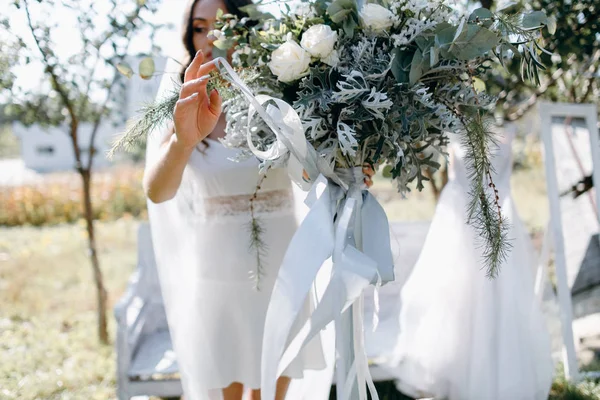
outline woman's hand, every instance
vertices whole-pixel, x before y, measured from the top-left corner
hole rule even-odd
[[[221,97],[215,88],[209,95],[207,92],[207,86],[210,72],[217,68],[212,62],[204,63],[204,56],[200,50],[190,65],[185,71],[184,82],[181,88],[179,97],[174,110],[174,119],[177,144],[186,149],[193,148],[213,131],[221,114]]]
[[[367,163],[366,162],[363,166],[362,171],[365,176],[364,181],[365,185],[369,188],[373,185],[372,177],[374,176],[376,172],[373,168],[373,166]],[[306,170],[303,170],[303,179],[309,183],[310,179]]]
[[[364,181],[365,185],[366,184],[367,188],[370,188],[373,184],[372,178],[375,174],[375,170],[374,170],[372,165],[365,163],[363,166],[362,171],[365,176]]]

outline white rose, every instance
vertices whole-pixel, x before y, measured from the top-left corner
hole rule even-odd
[[[290,82],[298,79],[308,73],[311,57],[309,53],[292,40],[288,40],[271,54],[271,60],[268,65],[272,73],[277,77],[279,81],[286,82]]]
[[[337,50],[333,50],[328,56],[320,60],[324,63],[330,66],[335,68],[338,64],[340,62],[339,55]]]
[[[332,30],[330,26],[321,24],[317,24],[309,28],[303,35],[301,41],[301,46],[314,57],[321,59],[328,57],[333,50],[337,39],[337,33]]]
[[[384,7],[377,4],[369,3],[363,6],[360,12],[360,16],[364,25],[374,31],[383,31],[393,26],[394,20],[394,14],[389,10]]]

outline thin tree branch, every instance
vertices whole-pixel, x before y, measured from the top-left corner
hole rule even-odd
[[[118,81],[119,76],[116,71],[111,83],[107,89],[106,97],[102,106],[95,120],[90,139],[88,151],[88,159],[87,170],[90,171],[92,167],[93,163],[93,158],[95,151],[94,143],[99,129],[102,117],[106,111],[112,92],[115,85]],[[127,44],[125,48],[124,54],[127,54],[132,40],[131,36],[129,35]]]
[[[562,69],[558,69],[547,82],[546,82],[541,86],[526,100],[518,105],[516,110],[510,113],[506,116],[506,120],[510,121],[514,121],[519,119],[533,107],[537,102],[538,98],[544,94],[549,88],[554,86],[560,78],[564,75],[565,71]],[[516,89],[508,93],[506,97],[507,99],[516,93]]]
[[[107,33],[105,37],[99,42],[93,46],[96,50],[96,59],[89,81],[87,82],[85,94],[82,105],[81,110],[82,114],[85,110],[89,102],[89,95],[91,87],[91,83],[93,82],[93,75],[97,67],[99,62],[103,58],[100,55],[101,48],[118,32],[120,32],[129,24],[139,17],[141,10],[143,6],[138,5],[133,13],[127,17],[125,23]],[[117,4],[113,2],[113,7],[111,11],[112,12],[117,8]],[[104,61],[109,64],[111,63],[107,60]],[[127,49],[129,46],[128,42]]]
[[[31,17],[28,0],[23,0],[25,10],[28,22],[28,25],[37,47],[41,54],[45,68],[51,79],[53,89],[57,92],[63,104],[66,108],[69,114],[71,120],[70,129],[77,170],[81,172],[81,154],[78,145],[78,118],[74,108],[74,105],[64,88],[61,84],[57,72],[56,74],[55,66],[50,63],[47,53],[44,51],[41,45],[40,40],[36,34]]]

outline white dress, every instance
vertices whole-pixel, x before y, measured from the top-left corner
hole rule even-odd
[[[500,193],[503,214],[509,219],[511,226],[509,234],[513,247],[507,259],[502,265],[498,277],[494,279],[487,278],[481,259],[482,249],[478,245],[473,229],[465,223],[469,184],[462,149],[456,144],[451,144],[454,157],[450,166],[450,180],[441,195],[420,257],[402,290],[402,308],[400,320],[400,335],[395,354],[395,370],[400,390],[415,397],[431,397],[455,400],[546,400],[551,386],[553,370],[549,337],[540,305],[534,295],[534,252],[526,229],[519,218],[510,195],[510,178],[512,170],[511,137],[502,142],[493,161],[496,172],[495,183]]]
[[[208,148],[193,153],[184,171],[182,183],[174,199],[160,204],[148,203],[149,215],[158,270],[169,326],[187,400],[211,399],[232,382],[241,382],[247,387],[256,389],[260,387],[261,356],[264,322],[272,288],[288,244],[297,227],[291,183],[284,169],[276,169],[269,172],[255,203],[256,210],[265,231],[263,237],[267,247],[263,262],[265,269],[258,292],[249,274],[256,269],[255,253],[250,248],[250,236],[248,225],[250,221],[249,200],[257,185],[258,170],[256,161],[234,162],[229,159],[236,155],[236,150],[226,148],[218,141],[208,140]],[[319,369],[324,367],[320,343],[317,339],[299,355],[283,375],[294,378],[302,378],[304,369]],[[147,149],[147,163],[156,160],[161,135],[151,135]],[[306,302],[304,317],[310,312],[310,301]]]

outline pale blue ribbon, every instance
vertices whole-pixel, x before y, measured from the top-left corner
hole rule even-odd
[[[263,342],[261,378],[261,395],[264,400],[274,400],[277,380],[306,344],[331,322],[335,320],[337,358],[349,357],[347,349],[353,349],[355,359],[349,361],[351,366],[346,376],[338,376],[338,399],[348,399],[353,385],[357,381],[359,400],[367,400],[366,386],[374,400],[378,399],[369,371],[367,357],[364,347],[362,293],[369,285],[379,285],[394,280],[393,262],[387,216],[379,203],[364,187],[361,167],[336,171],[319,158],[311,144],[307,142],[297,114],[288,103],[266,96],[254,96],[224,59],[216,59],[215,63],[225,69],[231,82],[240,89],[251,104],[249,120],[256,112],[276,134],[277,140],[267,151],[254,151],[260,159],[273,159],[284,156],[288,150],[294,161],[290,169],[302,168],[308,172],[312,185],[305,201],[310,210],[290,242],[278,274],[271,297],[266,317]],[[321,301],[295,337],[290,339],[291,329],[299,314],[321,267],[329,257],[333,258],[332,276]],[[352,333],[343,331],[340,324],[344,318],[352,318],[354,329]],[[293,179],[301,175],[301,171],[289,170]],[[348,308],[354,304],[352,315],[348,315]],[[249,145],[253,150],[249,133]]]

